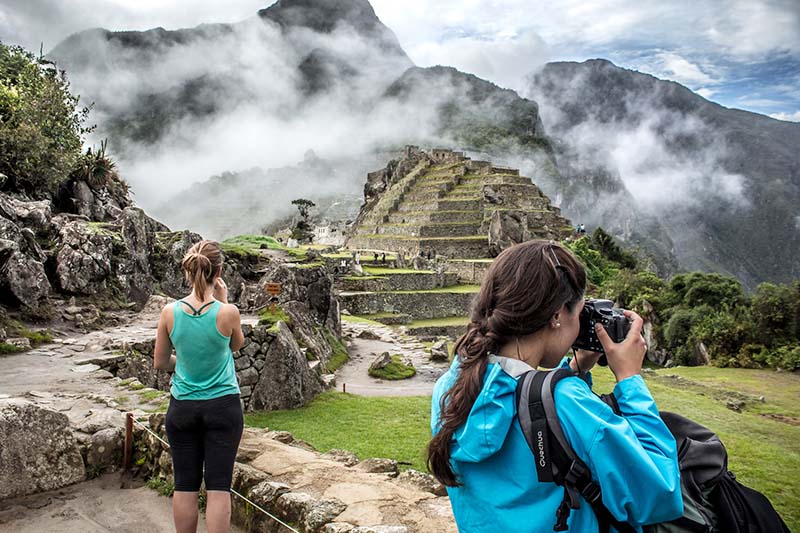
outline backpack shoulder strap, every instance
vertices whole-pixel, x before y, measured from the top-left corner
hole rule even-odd
[[[622,523],[615,519],[603,504],[599,484],[592,479],[590,471],[583,461],[575,454],[564,434],[555,409],[554,393],[557,383],[563,379],[578,375],[570,370],[561,368],[547,372],[531,371],[524,374],[520,377],[517,388],[517,405],[520,424],[527,441],[534,454],[539,482],[553,482],[565,488],[564,498],[556,511],[556,523],[553,531],[566,531],[568,527],[567,523],[571,510],[580,507],[579,493],[591,505],[597,517],[601,532],[609,531],[609,526],[613,525],[620,533],[632,533],[636,530],[627,523]]]

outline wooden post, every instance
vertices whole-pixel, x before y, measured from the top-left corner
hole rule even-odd
[[[342,392],[345,393],[346,393],[346,383],[342,383]]]
[[[126,472],[130,469],[132,457],[133,443],[133,413],[126,413],[125,433],[124,454],[123,471]]]

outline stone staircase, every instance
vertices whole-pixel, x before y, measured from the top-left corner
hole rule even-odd
[[[498,243],[493,242],[491,227],[500,223],[503,213],[514,213],[525,220],[526,238],[562,238],[571,231],[571,224],[560,216],[560,212],[530,179],[519,175],[519,170],[495,166],[485,161],[473,161],[459,152],[436,150],[431,155],[408,146],[407,152],[419,158],[419,162],[410,173],[388,187],[374,207],[361,217],[347,244],[351,248],[397,251],[409,255],[430,252],[438,256],[454,259],[490,258],[498,252]]]
[[[462,333],[468,323],[469,306],[493,257],[507,246],[534,238],[561,239],[572,233],[572,225],[529,178],[521,176],[518,170],[468,158],[463,153],[440,149],[425,151],[409,145],[400,160],[393,161],[384,169],[369,174],[365,191],[365,204],[347,241],[350,250],[397,252],[410,260],[416,255],[435,256],[441,272],[365,268],[365,276],[348,276],[340,280],[340,306],[353,314],[386,324],[403,324],[409,333],[423,337],[447,336],[454,338]]]

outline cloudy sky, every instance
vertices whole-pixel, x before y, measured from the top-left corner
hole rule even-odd
[[[381,20],[393,30],[412,59],[419,66],[447,64],[524,92],[525,76],[537,66],[549,61],[607,58],[618,65],[678,81],[702,95],[725,106],[745,109],[787,120],[800,121],[800,0],[789,0],[555,0],[371,0]],[[243,20],[269,4],[269,0],[0,0],[0,41],[20,44],[37,51],[42,44],[45,53],[70,33],[93,27],[104,27],[112,30],[187,27],[206,22],[233,22]]]

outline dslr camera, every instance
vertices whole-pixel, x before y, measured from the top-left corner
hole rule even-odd
[[[573,349],[581,349],[603,353],[597,364],[607,367],[607,359],[602,345],[594,329],[596,323],[602,324],[612,341],[619,342],[625,339],[630,328],[631,321],[624,315],[622,309],[614,308],[612,301],[599,299],[586,299],[584,307],[579,317],[580,331],[573,345]]]

